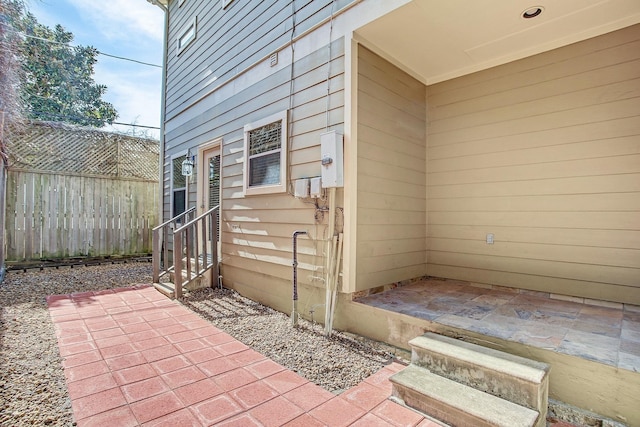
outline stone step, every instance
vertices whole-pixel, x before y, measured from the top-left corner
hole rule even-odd
[[[167,282],[164,282],[160,283],[155,283],[153,284],[154,288],[164,295],[171,299],[175,299],[175,288],[173,283]]]
[[[393,375],[390,380],[393,385],[393,399],[399,403],[419,411],[453,426],[485,427],[523,427],[544,426],[546,422],[537,411],[516,404],[468,386],[432,373],[426,369],[411,364],[403,370]]]
[[[537,411],[546,419],[548,401],[549,365],[536,361],[433,333],[429,333],[412,339],[409,343],[412,348],[412,364],[428,369],[433,373]]]

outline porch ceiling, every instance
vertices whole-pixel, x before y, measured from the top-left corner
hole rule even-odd
[[[366,46],[399,65],[426,84],[432,84],[536,54],[629,26],[640,22],[640,0],[486,0],[480,1],[458,0],[414,0],[357,30],[356,35]],[[524,19],[521,13],[534,6],[544,7],[543,13],[532,19]]]

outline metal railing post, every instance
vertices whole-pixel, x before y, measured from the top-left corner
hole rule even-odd
[[[219,272],[218,249],[218,210],[214,210],[211,214],[210,234],[211,236],[210,242],[211,246],[211,254],[213,266],[212,280],[211,287],[214,287],[214,282],[217,286],[219,279]]]
[[[158,283],[161,277],[170,272],[173,265],[173,259],[169,257],[172,243],[169,238],[174,236],[170,232],[171,227],[175,228],[182,222],[189,222],[189,219],[194,217],[195,211],[195,206],[186,211],[153,228],[152,231],[152,245],[153,279],[154,283]]]
[[[207,224],[206,217],[200,226],[199,232],[201,240],[201,248],[202,262],[205,269],[208,264],[208,258],[209,252],[207,246]]]
[[[161,254],[162,242],[160,238],[160,229],[153,229],[152,234],[152,255],[153,283],[158,283],[160,275],[160,262]]]
[[[183,230],[185,237],[185,251],[184,251],[186,262],[186,275],[187,281],[190,281],[192,277],[191,273],[192,271],[191,265],[192,253],[191,247],[192,243],[191,230],[191,225],[186,225]]]
[[[182,232],[180,229],[174,233],[174,249],[173,253],[174,275],[175,297],[178,299],[182,297],[182,257],[184,249],[183,242]]]

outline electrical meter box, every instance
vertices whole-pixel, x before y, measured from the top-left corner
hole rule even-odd
[[[343,187],[344,183],[343,147],[343,135],[335,131],[332,131],[321,134],[321,180],[323,188]]]

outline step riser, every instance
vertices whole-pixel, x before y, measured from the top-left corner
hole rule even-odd
[[[401,392],[394,390],[393,395],[399,403],[419,411],[448,424],[453,427],[496,427],[495,423],[475,417],[456,408],[452,408],[436,400],[429,399],[418,392],[411,390],[405,390]],[[506,427],[516,427],[511,425]]]
[[[197,278],[187,285],[183,285],[183,288],[190,291],[210,287],[210,280],[211,272],[209,269],[204,275]],[[175,273],[171,272],[169,276],[169,280],[173,283],[175,283]],[[183,283],[187,281],[186,273],[183,277]]]
[[[157,291],[158,291],[162,294],[171,299],[175,299],[175,294],[173,286],[173,284],[169,283],[154,283],[153,285]]]
[[[437,375],[425,369],[411,365],[389,379],[393,385],[393,397],[400,403],[440,420],[452,426],[534,427],[545,427],[546,419],[540,416],[537,411],[516,404]]]
[[[420,393],[412,391],[407,391],[403,393],[403,400],[396,396],[403,404],[409,407],[414,408],[439,420],[443,421],[452,426],[460,427],[464,426],[475,427],[495,427],[495,424],[474,417],[456,409],[453,409],[437,401],[426,399]]]
[[[427,334],[409,342],[412,346],[412,364],[426,369],[438,375],[469,386],[523,406],[536,410],[546,418],[548,399],[549,366],[538,362],[530,361],[501,352],[445,337]],[[521,362],[528,366],[520,366]]]
[[[412,364],[425,368],[439,375],[502,398],[543,413],[548,401],[548,376],[544,379],[542,383],[534,384],[512,377],[507,374],[483,369],[455,359],[440,355],[422,355],[412,358]]]

